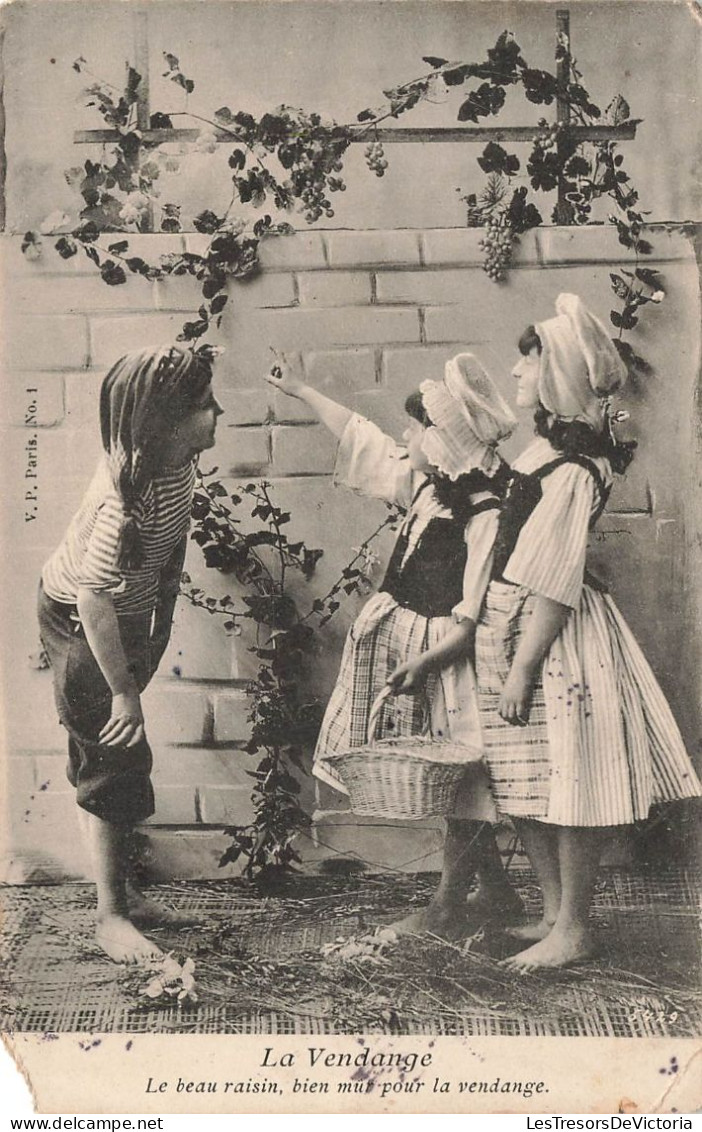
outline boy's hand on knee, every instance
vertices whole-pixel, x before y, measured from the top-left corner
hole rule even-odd
[[[133,747],[144,738],[144,719],[139,696],[137,690],[113,695],[111,714],[109,719],[99,734],[99,740],[102,745],[113,746]]]

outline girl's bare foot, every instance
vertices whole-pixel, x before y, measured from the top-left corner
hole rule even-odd
[[[452,941],[464,939],[478,928],[488,923],[505,923],[523,916],[523,904],[517,893],[508,888],[498,894],[488,890],[480,888],[465,900],[449,901],[434,898],[427,907],[388,926],[399,935],[412,935],[430,934]]]
[[[427,907],[387,926],[399,936],[429,934],[450,941],[458,940],[466,937],[470,931],[466,915],[462,908],[434,903],[430,903]]]
[[[503,965],[520,972],[546,968],[560,968],[586,960],[592,956],[596,949],[594,941],[589,931],[579,928],[565,928],[555,927],[546,937],[523,952],[503,961]]]
[[[479,888],[468,896],[466,902],[466,913],[471,920],[476,923],[489,921],[491,922],[508,923],[523,917],[524,913],[524,905],[519,895],[511,887],[507,887],[498,892],[483,888]]]
[[[554,926],[554,921],[542,919],[522,925],[511,926],[505,928],[505,933],[512,938],[526,942],[537,942],[546,938],[552,930]]]
[[[163,952],[143,935],[137,929],[126,916],[116,913],[109,913],[99,916],[96,931],[96,942],[114,962],[135,964],[157,960],[163,957]]]

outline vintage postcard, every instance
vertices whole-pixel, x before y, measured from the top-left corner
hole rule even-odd
[[[619,1125],[645,1112],[683,1130],[701,1103],[697,828],[701,740],[700,185],[699,86],[702,14],[695,0],[513,0],[18,0],[2,7],[2,636],[2,1039],[30,1083],[39,1113],[618,1113]]]

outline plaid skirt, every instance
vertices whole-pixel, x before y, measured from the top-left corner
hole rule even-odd
[[[476,635],[476,666],[484,756],[495,801],[501,813],[540,820],[554,825],[586,827],[624,825],[646,818],[652,804],[699,796],[701,788],[668,704],[646,660],[611,598],[585,585],[578,608],[573,610],[543,663],[541,678],[534,688],[528,724],[520,728],[505,722],[498,713],[499,699],[518,644],[536,602],[536,595],[519,586],[491,581]]]
[[[343,793],[348,792],[334,770],[326,761],[328,757],[366,744],[371,706],[398,665],[414,659],[438,643],[456,624],[452,617],[426,618],[396,603],[390,595],[383,592],[370,598],[347,634],[339,674],[325,713],[316,747],[313,769],[318,778]],[[390,697],[383,706],[378,723],[377,738],[417,736],[430,731],[433,735],[473,746],[480,745],[480,727],[474,671],[468,662],[457,662],[430,676],[421,692]],[[482,761],[467,766],[465,780],[460,784],[453,816],[464,820],[494,821],[496,814]]]

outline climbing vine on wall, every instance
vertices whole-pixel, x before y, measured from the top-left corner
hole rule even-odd
[[[300,773],[304,773],[303,756],[313,742],[321,721],[319,704],[305,696],[301,681],[308,661],[318,648],[319,630],[332,618],[346,595],[369,593],[376,558],[372,545],[385,528],[394,524],[399,516],[390,508],[382,522],[354,551],[354,555],[324,595],[313,599],[305,613],[291,594],[291,575],[310,580],[323,553],[288,534],[293,519],[276,504],[270,483],[249,482],[233,492],[220,481],[215,469],[199,476],[193,504],[193,539],[200,545],[207,565],[237,581],[242,596],[211,597],[183,575],[182,592],[194,605],[219,618],[229,633],[254,637],[248,647],[258,663],[257,673],[249,684],[251,737],[245,750],[260,757],[256,767],[248,771],[254,781],[252,793],[253,819],[249,826],[227,828],[231,840],[221,864],[233,863],[243,856],[247,875],[266,873],[299,860],[293,840],[310,822],[300,802]]]
[[[491,281],[505,281],[514,245],[521,235],[544,222],[535,199],[562,187],[550,217],[554,224],[588,224],[596,200],[607,197],[614,211],[609,218],[622,245],[635,251],[635,270],[610,277],[616,304],[610,315],[618,348],[631,368],[646,369],[623,335],[636,325],[642,307],[662,297],[661,276],[639,263],[653,248],[643,234],[645,215],[615,140],[585,141],[577,131],[586,126],[636,124],[622,95],[614,95],[604,112],[591,98],[575,59],[562,38],[557,49],[558,74],[528,66],[513,35],[505,30],[481,62],[452,61],[427,55],[428,71],[416,79],[384,91],[381,105],[361,110],[353,123],[335,123],[321,114],[283,105],[258,117],[223,105],[207,117],[190,111],[187,104],[195,86],[172,53],[164,53],[164,75],[180,93],[184,108],[151,114],[151,130],[172,130],[182,119],[202,127],[195,143],[162,142],[144,136],[136,125],[140,74],[130,65],[122,91],[91,75],[85,58],[75,60],[74,70],[94,80],[85,89],[86,100],[117,135],[99,158],[67,170],[66,177],[82,198],[78,225],[68,216],[49,217],[45,234],[58,234],[55,250],[66,259],[82,252],[93,261],[107,285],[122,285],[131,271],[152,280],[170,275],[191,275],[200,287],[201,305],[182,330],[180,340],[194,341],[219,324],[230,298],[229,279],[242,279],[259,270],[259,241],[294,232],[285,215],[297,212],[308,224],[334,216],[334,195],[345,192],[344,158],[353,141],[366,140],[365,155],[369,170],[381,178],[389,165],[377,129],[456,87],[466,89],[456,117],[463,123],[477,123],[500,114],[510,87],[520,88],[528,103],[567,107],[568,117],[551,124],[541,118],[525,163],[494,141],[489,141],[476,161],[487,177],[483,191],[464,196],[468,225],[484,228],[484,267]],[[191,152],[212,153],[226,145],[233,193],[227,203],[210,202],[192,220],[195,230],[210,237],[205,251],[161,256],[155,264],[129,253],[129,233],[149,230],[154,211],[159,211],[162,232],[181,231],[181,206],[160,199],[159,183],[164,173],[175,172]],[[24,243],[27,255],[41,254],[41,233],[27,232]],[[240,205],[262,213],[250,224],[239,216]],[[123,233],[112,240],[105,233]]]

